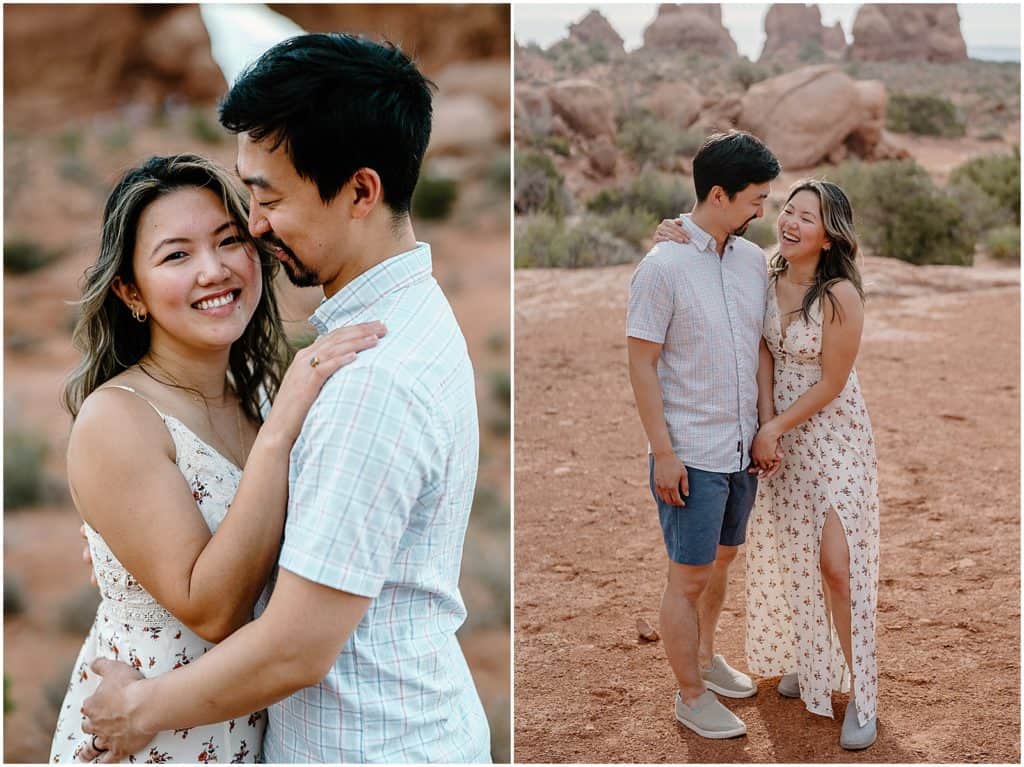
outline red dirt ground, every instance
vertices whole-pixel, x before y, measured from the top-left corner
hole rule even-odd
[[[1020,762],[1019,357],[1019,270],[992,265],[971,268],[918,267],[870,257],[863,270],[869,287],[865,335],[857,366],[876,435],[880,465],[882,536],[878,644],[881,683],[878,743],[865,752],[849,753],[838,747],[839,722],[811,715],[797,702],[777,696],[774,679],[759,679],[756,697],[727,703],[748,725],[746,738],[706,741],[674,722],[671,706],[675,686],[661,643],[640,641],[634,623],[639,616],[656,626],[665,566],[663,545],[647,483],[646,444],[628,381],[624,332],[625,303],[632,266],[581,271],[525,270],[516,274],[515,547],[515,758],[520,762]],[[744,669],[744,566],[737,560],[718,634],[718,650]],[[844,711],[847,696],[835,693],[834,709]]]

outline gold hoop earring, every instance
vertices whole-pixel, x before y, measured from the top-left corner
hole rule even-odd
[[[148,318],[148,314],[141,312],[137,306],[133,305],[131,308],[131,313],[133,317],[137,322],[141,323],[145,323]]]

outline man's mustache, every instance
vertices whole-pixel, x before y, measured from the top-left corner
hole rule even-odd
[[[280,250],[293,259],[295,258],[294,253],[281,240],[271,233],[268,233],[261,236],[260,238],[262,242],[269,246]]]

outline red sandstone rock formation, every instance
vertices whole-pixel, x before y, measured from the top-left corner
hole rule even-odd
[[[898,60],[919,59],[938,62],[953,62],[967,59],[966,45],[960,29],[960,18],[955,4],[921,4],[909,5],[865,4],[860,7],[853,26],[853,41],[847,54],[849,58],[857,60]]]
[[[610,56],[615,57],[623,56],[625,52],[623,41],[621,37],[604,16],[598,10],[591,10],[582,20],[569,26],[569,39],[585,46],[598,45],[603,46]]]
[[[736,56],[739,51],[729,32],[722,23],[721,6],[708,4],[662,4],[655,19],[644,31],[644,49],[681,54],[692,51],[714,56]]]

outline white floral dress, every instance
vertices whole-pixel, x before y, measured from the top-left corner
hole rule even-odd
[[[50,762],[73,762],[89,737],[80,731],[82,702],[96,690],[100,680],[88,666],[98,656],[129,663],[149,678],[188,664],[212,647],[162,607],[119,562],[100,535],[87,524],[85,528],[102,599],[93,626],[79,653],[59,716],[50,755]],[[262,710],[227,722],[159,733],[144,750],[128,757],[129,763],[255,762],[261,751],[266,714]],[[192,489],[196,503],[211,531],[215,531],[225,514],[240,482],[241,471],[173,416],[160,414],[175,443],[176,463]]]
[[[747,659],[752,672],[766,677],[798,672],[801,697],[810,712],[832,717],[831,690],[848,691],[850,680],[840,643],[827,617],[820,572],[820,539],[828,511],[834,509],[843,525],[850,553],[852,644],[857,712],[862,725],[877,713],[877,677],[875,638],[879,552],[879,519],[876,457],[871,426],[856,373],[853,369],[841,393],[823,409],[781,439],[784,460],[779,474],[763,483],[747,531]],[[763,334],[774,359],[774,397],[776,412],[784,411],[821,378],[822,311],[820,302],[813,305],[810,323],[798,314],[783,334],[774,281],[770,281]]]

